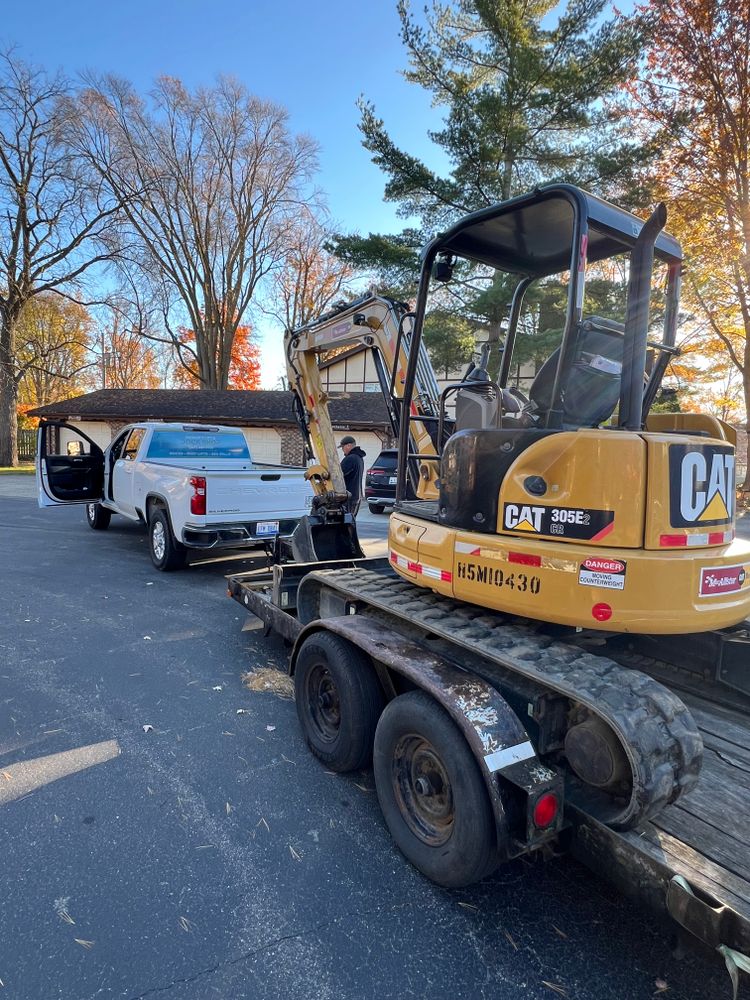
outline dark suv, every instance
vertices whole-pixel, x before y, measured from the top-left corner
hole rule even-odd
[[[387,504],[391,505],[395,502],[396,483],[397,449],[382,450],[370,469],[367,470],[365,481],[365,498],[372,513],[383,513]],[[414,494],[410,486],[407,489],[407,499],[415,499]]]

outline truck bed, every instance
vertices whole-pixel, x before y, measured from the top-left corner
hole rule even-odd
[[[613,883],[625,894],[639,899],[655,909],[666,913],[713,949],[722,944],[746,954],[750,953],[750,746],[750,716],[697,695],[679,691],[700,729],[704,744],[704,757],[698,785],[687,795],[635,830],[624,831],[608,828],[575,806],[565,805],[571,827],[564,835],[572,855]],[[323,564],[304,564],[241,574],[228,578],[230,595],[261,620],[267,628],[294,642],[302,627],[294,615],[296,586],[302,577]],[[388,575],[390,569],[377,560],[355,561]],[[354,566],[354,562],[340,563],[341,568]]]

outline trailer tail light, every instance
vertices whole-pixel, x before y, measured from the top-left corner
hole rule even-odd
[[[192,514],[199,515],[206,515],[206,477],[192,476],[189,481],[193,490],[193,494],[190,499],[190,510]]]
[[[537,801],[534,806],[532,816],[534,825],[539,829],[544,829],[550,826],[554,821],[558,813],[559,806],[558,797],[553,793],[549,792],[542,795]]]

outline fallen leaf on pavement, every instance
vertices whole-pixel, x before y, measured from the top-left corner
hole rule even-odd
[[[242,679],[245,686],[252,691],[269,692],[283,698],[291,699],[294,695],[294,683],[292,678],[278,669],[270,668],[259,668],[243,674]]]
[[[553,983],[548,981],[542,981],[542,984],[546,986],[550,989],[562,996],[568,996],[565,988],[558,984]]]

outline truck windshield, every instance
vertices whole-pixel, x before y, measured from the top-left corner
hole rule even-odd
[[[250,453],[244,437],[241,433],[221,432],[187,432],[175,430],[154,431],[148,450],[147,458],[152,459],[191,459],[226,458],[250,460]]]

